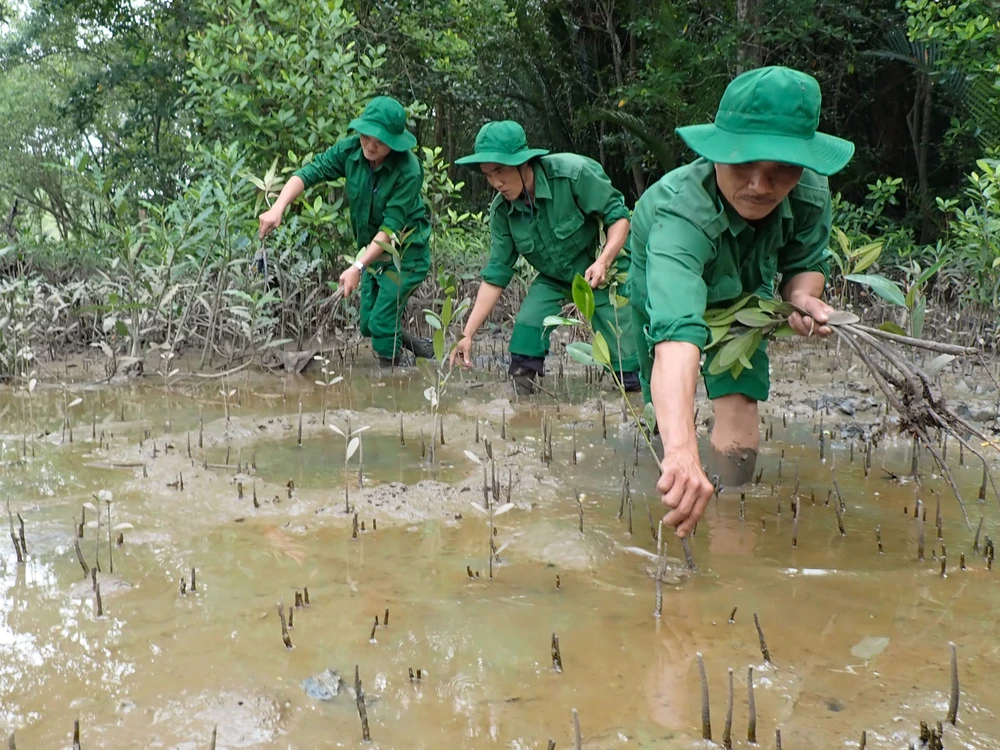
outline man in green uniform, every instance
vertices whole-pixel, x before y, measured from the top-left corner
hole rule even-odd
[[[474,154],[455,160],[460,165],[478,164],[492,187],[499,192],[490,206],[491,253],[473,309],[451,360],[453,366],[458,356],[468,368],[473,338],[512,279],[517,258],[522,255],[538,272],[516,317],[510,345],[511,361],[509,372],[519,393],[533,393],[538,377],[543,376],[551,329],[542,325],[546,316],[557,315],[570,298],[574,276],[581,274],[595,291],[594,329],[602,333],[609,345],[613,365],[628,391],[639,391],[638,363],[628,306],[614,307],[606,284],[614,263],[619,273],[627,271],[628,257],[617,258],[629,232],[629,215],[622,194],[614,188],[601,166],[590,158],[570,153],[552,154],[542,149],[528,149],[524,128],[514,121],[496,121],[485,124],[477,135]],[[605,227],[606,243],[597,255],[600,223]]]
[[[852,143],[817,131],[821,105],[820,87],[813,77],[784,67],[752,69],[733,80],[724,94],[714,124],[680,127],[677,132],[701,158],[673,171],[649,188],[637,203],[629,246],[632,262],[629,286],[646,403],[652,403],[665,450],[657,489],[669,511],[665,518],[684,537],[700,518],[713,489],[702,467],[694,430],[694,399],[700,359],[710,337],[704,317],[707,308],[723,306],[746,293],[772,297],[777,276],[781,273],[780,295],[808,314],[793,313],[789,322],[800,335],[830,335],[827,319],[832,309],[821,300],[828,274],[831,198],[827,177],[845,167],[855,151]],[[714,458],[724,467],[738,465],[727,485],[741,484],[752,474],[759,445],[758,402],[769,398],[769,369],[765,342],[749,359],[752,366],[735,379],[729,372],[713,376],[707,372],[715,351],[708,353],[702,371],[715,414],[711,442]]]
[[[285,208],[306,189],[322,181],[345,178],[352,228],[361,251],[356,261],[341,274],[339,281],[346,297],[361,286],[360,327],[362,335],[371,338],[372,347],[382,364],[399,364],[402,346],[425,358],[434,357],[430,342],[412,337],[401,328],[401,318],[409,297],[425,279],[430,269],[430,225],[422,196],[423,166],[412,151],[417,139],[406,130],[406,112],[396,99],[382,96],[374,98],[359,117],[349,123],[349,131],[356,133],[341,140],[296,172],[285,185],[273,207],[260,216],[260,234],[262,238],[280,224]],[[402,273],[397,273],[390,258],[379,243],[389,243],[392,236],[399,236],[407,231],[412,231],[400,248]]]

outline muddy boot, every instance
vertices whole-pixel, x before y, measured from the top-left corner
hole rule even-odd
[[[435,354],[432,340],[424,338],[415,337],[404,331],[401,335],[401,342],[403,347],[413,353],[416,357],[426,359],[435,359]]]
[[[414,363],[411,357],[403,352],[399,352],[395,357],[391,358],[386,357],[376,354],[378,362],[380,368],[384,369],[401,368],[410,366]]]
[[[538,379],[544,372],[544,358],[530,357],[524,355],[512,354],[510,367],[508,371],[514,383],[516,395],[527,396],[535,393]]]

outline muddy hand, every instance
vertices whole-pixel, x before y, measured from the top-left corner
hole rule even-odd
[[[282,211],[276,208],[272,208],[260,215],[259,220],[260,224],[259,229],[259,237],[262,239],[274,229],[280,226],[282,218]]]
[[[804,296],[791,301],[794,305],[801,309],[794,312],[789,316],[788,321],[793,330],[800,335],[807,336],[817,335],[823,337],[828,336],[832,333],[832,329],[824,324],[829,320],[829,315],[834,311],[832,307],[816,297]]]
[[[472,363],[470,358],[472,343],[472,338],[468,336],[464,336],[456,345],[450,356],[450,366],[454,368],[457,358],[461,356],[463,366],[467,368],[471,367]]]
[[[662,473],[657,485],[663,504],[671,509],[664,518],[664,523],[675,527],[677,536],[682,537],[687,536],[704,513],[706,506],[714,491],[713,485],[706,476],[702,468],[696,451],[668,451],[661,465]]]

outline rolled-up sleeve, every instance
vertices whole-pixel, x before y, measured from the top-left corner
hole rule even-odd
[[[599,216],[606,227],[610,226],[620,220],[630,218],[630,213],[626,206],[623,194],[615,188],[600,164],[589,159],[583,163],[578,177],[572,181],[572,194],[577,205],[583,214]]]
[[[418,163],[408,165],[395,184],[392,192],[387,201],[380,228],[394,235],[402,232],[411,222],[411,217],[418,213],[421,206],[422,197],[423,175],[422,167]]]
[[[489,260],[481,274],[482,280],[486,282],[505,289],[513,278],[515,265],[519,256],[516,250],[509,226],[509,219],[503,207],[494,207],[491,213],[491,248]]]
[[[832,203],[828,198],[822,207],[816,207],[797,220],[802,225],[789,242],[778,252],[778,270],[782,275],[782,285],[795,275],[807,272],[819,272],[829,279],[831,254],[828,248],[832,230]]]
[[[341,140],[298,170],[293,174],[301,179],[307,189],[324,180],[328,181],[337,179],[345,176],[345,167],[349,143],[345,140]]]
[[[715,255],[715,247],[705,233],[685,219],[673,214],[665,213],[657,216],[651,227],[647,241],[646,284],[647,288],[646,312],[650,322],[645,335],[649,348],[666,341],[681,341],[690,343],[703,350],[708,340],[709,331],[704,319],[707,303],[707,287],[704,277],[704,269]]]

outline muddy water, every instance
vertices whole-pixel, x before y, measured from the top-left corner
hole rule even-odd
[[[779,406],[764,418],[775,430],[761,452],[762,483],[745,489],[745,518],[741,521],[739,491],[725,491],[711,506],[692,543],[698,570],[689,575],[676,539],[667,538],[670,563],[661,619],[654,618],[654,548],[647,509],[655,468],[643,452],[635,468],[632,435],[611,405],[605,442],[592,386],[566,385],[567,403],[516,403],[488,378],[456,382],[445,410],[445,442],[434,470],[421,459],[420,432],[431,433],[419,382],[355,371],[351,384],[323,399],[311,381],[251,380],[161,388],[155,381],[126,389],[46,389],[0,396],[4,438],[2,493],[25,518],[28,562],[18,567],[5,531],[0,548],[0,732],[16,731],[19,748],[69,748],[74,718],[81,719],[83,748],[206,748],[214,725],[220,748],[362,747],[358,708],[346,691],[326,702],[305,695],[302,680],[333,668],[352,686],[355,664],[365,685],[373,746],[385,748],[519,748],[572,747],[572,708],[579,712],[584,748],[690,748],[702,745],[696,651],[704,655],[711,690],[713,735],[722,740],[728,667],[735,670],[734,746],[746,746],[746,671],[753,665],[760,741],[769,748],[779,726],[785,748],[852,746],[866,729],[869,748],[906,748],[923,720],[933,725],[948,709],[948,641],[958,643],[962,693],[958,727],[946,729],[946,747],[1000,748],[996,585],[948,488],[928,473],[921,486],[890,479],[882,469],[908,474],[909,446],[889,438],[876,450],[870,477],[829,416],[825,463],[818,460],[818,426],[808,417],[782,425]],[[81,548],[89,564],[101,555],[102,618],[72,546],[83,503],[102,488],[113,492],[112,524],[129,523],[110,569],[105,505],[100,530],[86,526]],[[476,420],[498,459],[502,500],[510,483],[515,509],[495,519],[500,558],[489,581],[488,520],[471,506],[482,501],[482,471],[463,452],[486,453],[475,440]],[[356,541],[344,505],[343,441],[323,421],[345,427],[348,413],[353,427],[366,426],[361,486],[354,456],[346,480],[360,523]],[[997,536],[997,501],[975,502],[981,470],[949,453],[974,525],[985,512],[984,535]],[[291,652],[284,648],[275,604],[289,606],[306,586],[311,606],[294,611]],[[554,424],[553,463],[540,461],[540,422],[546,413]],[[925,561],[917,561],[916,496],[927,503]],[[942,579],[933,490],[940,491],[948,570]],[[620,508],[623,464],[633,488],[632,534]],[[842,537],[830,492],[833,466],[847,507]],[[801,505],[796,548],[790,503],[797,475]],[[62,433],[61,412],[75,397],[72,442]],[[773,664],[763,662],[753,621],[759,615]],[[551,633],[559,636],[564,672],[551,670]],[[297,446],[299,400],[303,402],[303,446]],[[398,414],[403,413],[405,447],[398,441]],[[389,624],[370,634],[389,608]]]

